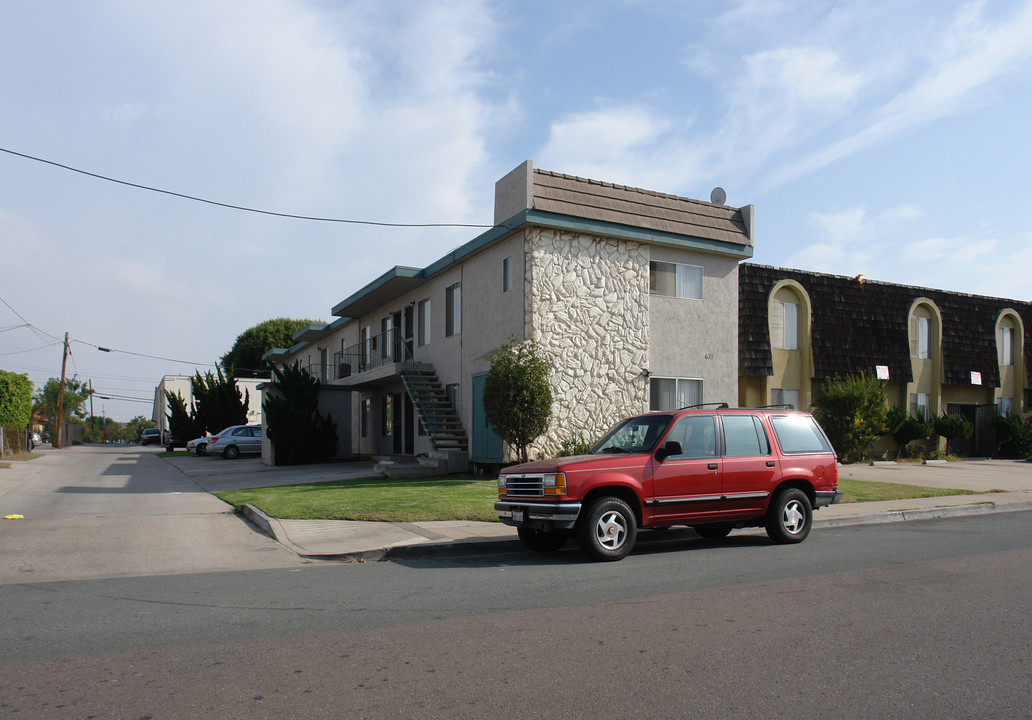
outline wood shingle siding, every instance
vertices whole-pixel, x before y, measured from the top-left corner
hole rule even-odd
[[[770,291],[777,282],[788,279],[798,282],[810,295],[813,310],[812,329],[814,376],[819,379],[864,373],[873,374],[877,365],[888,365],[891,382],[912,382],[908,317],[912,303],[919,298],[930,299],[942,314],[942,341],[943,383],[949,385],[970,385],[972,371],[981,373],[983,386],[996,387],[1000,383],[996,339],[996,322],[1003,309],[1011,308],[1021,316],[1024,327],[1024,349],[1026,384],[1032,384],[1032,303],[866,280],[863,284],[854,278],[746,263],[739,265],[739,372],[743,376],[773,375],[773,369],[767,312]]]

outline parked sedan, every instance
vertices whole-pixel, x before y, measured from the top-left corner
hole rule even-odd
[[[188,452],[195,453],[199,456],[203,456],[207,455],[207,447],[210,440],[208,435],[188,441],[186,444],[186,448]]]
[[[262,438],[260,425],[239,425],[228,427],[210,438],[206,449],[208,454],[220,453],[224,458],[233,459],[244,453],[257,454],[261,453]]]
[[[161,430],[157,428],[147,428],[142,431],[141,440],[141,445],[156,444],[160,444],[162,439],[161,435]]]

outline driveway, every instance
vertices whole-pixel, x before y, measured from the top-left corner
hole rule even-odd
[[[244,487],[261,462],[243,460],[239,466],[215,457],[210,468],[226,474],[224,483],[215,481],[215,471],[197,479],[156,455],[161,449],[135,446],[77,446],[68,449],[45,451],[40,459],[12,463],[10,468],[0,470],[0,517],[17,514],[24,518],[0,521],[0,583],[10,583],[290,567],[296,567],[304,561],[233,514],[232,508],[207,492],[208,486],[233,485]]]

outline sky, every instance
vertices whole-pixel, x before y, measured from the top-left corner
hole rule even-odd
[[[755,205],[755,263],[1031,301],[1032,198],[1032,0],[741,1],[338,0],[34,0],[0,5],[0,369],[27,374],[36,387],[61,374],[63,334],[71,338],[67,374],[92,383],[95,413],[123,421],[151,413],[154,389],[163,375],[209,371],[245,329],[274,316],[331,321],[330,308],[395,265],[425,266],[484,231],[475,227],[399,227],[298,219],[233,209],[184,197],[291,215],[381,223],[491,225],[494,182],[528,158],[538,168],[705,200],[716,185],[725,189],[729,206]],[[97,175],[168,192],[160,193],[101,179]]]

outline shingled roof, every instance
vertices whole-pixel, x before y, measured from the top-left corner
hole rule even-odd
[[[638,227],[711,240],[752,246],[751,229],[742,209],[708,203],[677,196],[542,170],[533,169],[533,207],[537,210]]]
[[[773,369],[767,312],[769,294],[775,283],[786,278],[797,281],[810,294],[812,308],[812,340],[815,377],[820,379],[875,371],[875,365],[888,365],[891,382],[911,382],[912,376],[907,318],[913,301],[922,296],[933,301],[942,313],[942,345],[944,385],[970,385],[971,371],[980,372],[984,386],[999,386],[999,374],[995,329],[1000,312],[1009,307],[1020,315],[1025,329],[1024,348],[1026,375],[1032,371],[1032,303],[873,281],[859,282],[854,278],[745,263],[739,266],[740,375],[772,375]]]

